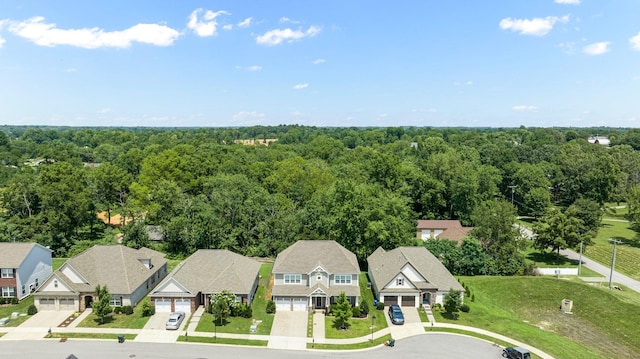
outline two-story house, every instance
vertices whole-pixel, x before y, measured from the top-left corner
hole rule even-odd
[[[45,281],[52,271],[52,251],[38,243],[4,242],[0,244],[0,296],[7,298],[15,297],[21,300],[31,294]]]
[[[360,269],[355,255],[337,242],[328,240],[303,240],[297,242],[278,254],[273,266],[274,283],[272,291],[272,298],[275,302],[277,310],[291,311],[303,311],[312,309],[323,309],[335,302],[335,298],[344,292],[349,299],[352,305],[358,305],[360,293],[359,286],[359,279]]]

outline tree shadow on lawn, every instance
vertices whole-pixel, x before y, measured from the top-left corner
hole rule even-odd
[[[102,322],[100,318],[95,318],[91,320],[98,326],[108,324],[113,322],[114,320],[114,319],[113,315],[106,316]]]
[[[558,256],[557,252],[533,252],[527,255],[528,259],[537,263],[543,263],[547,265],[552,265],[556,266],[563,265],[577,265],[579,261],[570,259],[563,255]]]

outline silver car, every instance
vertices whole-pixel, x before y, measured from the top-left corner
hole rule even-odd
[[[166,324],[166,329],[169,330],[178,330],[181,324],[185,317],[185,313],[183,312],[172,312]]]

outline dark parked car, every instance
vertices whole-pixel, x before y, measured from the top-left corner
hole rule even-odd
[[[393,304],[389,306],[389,311],[388,313],[392,323],[393,324],[401,325],[404,324],[404,317],[401,309],[399,305],[395,304]]]
[[[521,347],[506,347],[503,351],[502,356],[509,359],[530,359],[530,352],[527,350]]]

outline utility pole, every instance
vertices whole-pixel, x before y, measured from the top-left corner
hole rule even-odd
[[[583,242],[581,239],[580,246],[579,262],[578,271],[578,276],[580,276],[581,272],[582,253],[583,251]]]
[[[518,186],[516,185],[511,185],[506,187],[511,188],[511,201],[513,207],[514,201],[514,196],[515,188]]]
[[[614,239],[610,239],[608,240],[614,244],[613,251],[611,268],[609,282],[609,288],[611,291],[612,287],[612,279],[614,271],[616,257],[616,253],[617,249],[616,245],[622,243],[622,241]]]

